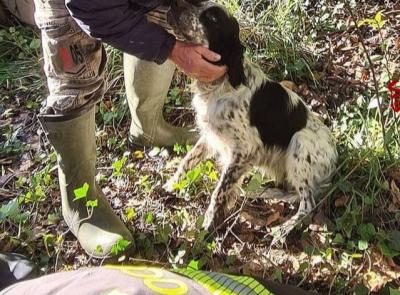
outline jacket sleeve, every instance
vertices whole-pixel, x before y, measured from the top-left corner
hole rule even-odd
[[[159,64],[163,63],[168,57],[175,43],[175,37],[167,32],[161,27],[155,24],[148,22],[145,14],[148,8],[133,4],[127,0],[65,0],[66,5],[71,15],[82,29],[87,34],[129,54],[134,55],[142,59],[155,62]]]

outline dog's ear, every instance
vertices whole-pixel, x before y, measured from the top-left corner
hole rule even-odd
[[[244,54],[245,48],[238,39],[230,50],[229,54],[227,54],[225,63],[228,68],[228,78],[231,85],[236,88],[242,84],[246,84],[246,79],[244,71]]]

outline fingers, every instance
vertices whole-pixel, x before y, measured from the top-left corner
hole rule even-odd
[[[210,63],[204,60],[202,60],[199,65],[200,72],[199,70],[198,75],[196,78],[202,82],[211,82],[216,80],[220,78],[225,74],[227,70],[227,66],[217,66]]]
[[[221,58],[222,57],[218,54],[212,51],[205,47],[201,46],[197,46],[196,49],[197,53],[199,53],[202,57],[211,62],[218,62]]]
[[[227,70],[227,66],[218,66],[211,63],[216,62],[220,60],[221,56],[205,47],[189,44],[182,42],[177,42],[174,47],[170,57],[171,60],[175,62],[180,69],[188,75],[203,82],[211,82],[216,80],[220,78],[225,74]]]

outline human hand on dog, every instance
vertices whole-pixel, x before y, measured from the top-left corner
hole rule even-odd
[[[216,53],[203,46],[182,42],[177,40],[174,46],[169,58],[186,74],[202,82],[211,82],[216,80],[220,78],[225,74],[227,70],[226,66],[218,66],[211,63],[219,61],[222,58]]]

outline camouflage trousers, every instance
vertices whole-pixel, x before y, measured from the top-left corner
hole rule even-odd
[[[82,31],[78,25],[70,15],[65,5],[65,0],[33,0],[35,5],[35,12],[34,17],[36,24],[41,30],[43,54],[44,60],[44,70],[47,77],[49,92],[46,103],[46,107],[41,111],[45,113],[66,113],[88,104],[94,104],[101,100],[106,89],[106,53],[102,44],[99,40],[92,38]],[[149,21],[159,24],[169,31],[171,30],[166,20],[167,7],[159,7],[148,14]]]

